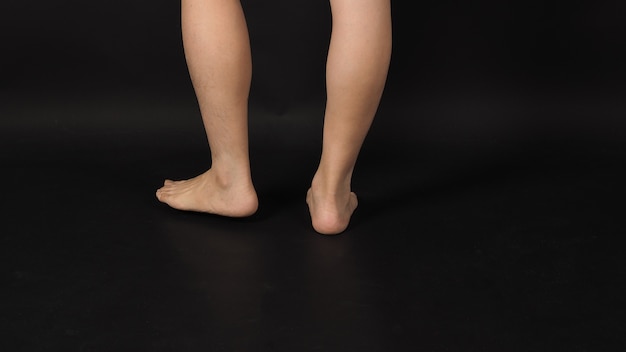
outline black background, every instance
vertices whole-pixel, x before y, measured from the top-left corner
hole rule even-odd
[[[530,126],[561,136],[574,128],[581,134],[599,133],[604,138],[623,128],[623,120],[616,111],[621,109],[625,75],[623,63],[626,58],[623,42],[626,37],[625,5],[618,1],[515,1],[511,2],[481,1],[471,3],[458,1],[395,1],[393,5],[394,27],[394,49],[388,84],[381,108],[393,108],[395,112],[379,123],[393,132],[412,131],[398,138],[427,138],[431,131],[449,139],[462,138],[485,125],[495,127],[494,138],[502,131]],[[137,95],[156,100],[193,96],[186,70],[180,37],[179,6],[177,2],[119,1],[88,3],[78,1],[36,2],[11,2],[1,4],[2,76],[1,87],[4,97],[22,96],[31,108],[46,97],[64,98],[76,94],[95,98],[124,95],[132,99]],[[329,5],[323,1],[244,1],[253,47],[254,73],[251,101],[253,106],[261,106],[282,115],[289,108],[311,101],[318,104],[324,100],[324,63],[330,28]],[[452,108],[459,121],[442,122],[436,113]],[[456,123],[464,124],[465,132],[454,132]],[[431,103],[431,109],[424,111],[424,105],[416,102]]]
[[[625,78],[626,1],[393,1],[394,45],[388,83],[377,115],[357,165],[352,185],[362,200],[347,232],[331,238],[314,234],[303,199],[318,161],[324,105],[324,64],[331,26],[328,2],[321,0],[242,1],[250,29],[254,69],[250,103],[251,163],[261,206],[254,218],[239,220],[176,212],[157,202],[153,194],[164,178],[187,178],[209,167],[208,149],[182,49],[178,1],[14,1],[0,3],[0,159],[2,166],[0,269],[7,284],[0,291],[0,348],[4,351],[244,351],[349,351],[618,351],[626,347],[623,308],[625,267],[623,254],[626,138]]]

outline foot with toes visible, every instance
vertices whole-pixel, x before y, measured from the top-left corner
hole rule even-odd
[[[258,200],[256,192],[250,180],[235,181],[218,177],[212,170],[208,171],[194,178],[180,181],[166,180],[163,186],[155,192],[158,200],[178,210],[200,212],[231,217],[245,217],[254,214],[258,208]],[[345,231],[358,204],[357,195],[346,187],[339,191],[329,188],[325,183],[314,179],[310,188],[307,193],[306,199],[309,209],[313,228],[320,234],[329,235],[336,235]]]
[[[181,181],[166,180],[161,188],[157,190],[156,195],[159,201],[179,210],[201,212],[231,217],[245,217],[254,214],[258,207],[258,200],[256,192],[250,180],[236,181],[218,177],[212,170],[208,171],[194,178]]]

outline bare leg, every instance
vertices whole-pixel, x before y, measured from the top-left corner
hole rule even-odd
[[[333,20],[333,27],[327,62],[327,102],[325,114],[323,149],[319,166],[307,195],[307,199],[314,229],[323,234],[338,234],[347,228],[352,214],[357,206],[357,197],[351,190],[351,178],[358,155],[378,107],[387,76],[391,53],[391,12],[389,0],[330,0]]]
[[[236,217],[252,215],[258,208],[258,199],[251,179],[248,146],[248,136],[247,113],[251,76],[251,54],[247,26],[239,0],[182,0],[182,28],[185,53],[190,74],[199,105],[211,152],[212,168],[203,174],[188,180],[174,182],[169,180],[156,193],[158,199],[176,209],[203,212]]]

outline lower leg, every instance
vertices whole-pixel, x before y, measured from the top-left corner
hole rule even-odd
[[[385,83],[391,54],[391,13],[389,0],[331,0],[333,27],[327,63],[327,101],[324,124],[322,157],[307,197],[312,219],[313,227],[319,232],[325,234],[336,234],[345,230],[357,205],[357,199],[350,186],[354,167],[360,150],[378,107]]]
[[[189,71],[200,109],[211,152],[212,164],[210,170],[192,179],[177,182],[166,180],[164,186],[156,192],[159,200],[177,209],[212,213],[229,216],[247,216],[255,212],[258,205],[257,196],[251,181],[248,146],[247,108],[251,77],[251,58],[248,34],[243,12],[239,0],[182,0],[182,25],[185,54]]]

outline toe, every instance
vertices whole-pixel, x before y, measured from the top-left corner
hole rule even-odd
[[[164,203],[166,203],[166,200],[169,193],[166,189],[162,188],[156,191],[156,196],[158,200]]]
[[[353,192],[351,194],[352,211],[353,211],[358,207],[358,203],[359,204],[357,195]]]

